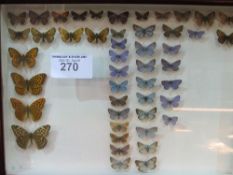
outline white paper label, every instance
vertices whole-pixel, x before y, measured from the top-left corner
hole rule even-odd
[[[93,76],[93,60],[92,56],[83,54],[51,54],[50,58],[51,60],[51,77],[58,78],[77,79],[91,79]]]

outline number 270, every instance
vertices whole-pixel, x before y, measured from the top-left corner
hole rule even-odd
[[[60,63],[61,67],[61,69],[59,70],[64,71],[69,71],[74,70],[72,71],[77,71],[79,67],[78,63]]]

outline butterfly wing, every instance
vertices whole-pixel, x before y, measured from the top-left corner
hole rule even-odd
[[[29,142],[30,138],[30,134],[23,128],[17,125],[12,125],[11,127],[16,138],[16,142],[19,147],[23,149],[27,149],[26,148]]]
[[[135,36],[139,37],[140,38],[144,37],[145,35],[145,29],[142,27],[138,25],[134,24],[133,23],[133,28],[135,32]]]
[[[46,138],[48,135],[51,127],[49,126],[51,125],[44,125],[33,132],[33,138],[36,144],[38,149],[43,149],[47,144],[47,138]]]
[[[59,28],[59,32],[62,40],[64,42],[68,42],[66,41],[70,40],[70,36],[69,32],[65,29],[63,28]]]
[[[187,32],[188,30],[189,38],[196,39],[201,39],[205,32],[203,31],[195,31],[188,29]]]
[[[162,118],[165,125],[168,125],[170,121],[170,118],[166,115],[162,115]]]
[[[129,158],[126,159],[122,161],[116,160],[115,158],[111,157],[110,156],[111,167],[116,170],[125,170],[129,168],[129,164],[131,159]]]
[[[146,161],[142,161],[136,160],[135,163],[138,168],[139,171],[142,172],[147,172],[152,170],[156,168],[156,164],[157,158],[155,157],[152,158]]]
[[[28,28],[22,31],[18,31],[18,32],[13,30],[9,28],[8,29],[9,33],[12,40],[21,40],[19,39],[26,40],[27,39],[30,31],[30,28]]]
[[[158,20],[168,20],[170,18],[171,14],[171,12],[159,13],[161,12],[155,12],[155,15]]]
[[[161,95],[160,96],[160,101],[163,108],[168,108],[170,106],[170,102],[169,101],[165,96]]]
[[[145,29],[145,36],[148,37],[152,37],[155,29],[155,25],[151,25],[146,28]]]
[[[111,136],[112,143],[126,143],[128,139],[128,135],[129,137],[128,133],[125,134],[121,136],[118,136],[112,133],[110,133],[110,138]]]
[[[171,82],[166,80],[162,80],[164,81],[161,81],[161,83],[165,90],[168,90],[171,86]]]
[[[42,14],[40,14],[39,18],[41,23],[44,25],[48,24],[50,14],[49,11],[47,11],[43,12]]]
[[[39,23],[39,19],[40,19],[38,14],[36,12],[29,10],[29,16],[31,24],[35,25],[35,24]]]
[[[17,68],[18,67],[19,67],[22,61],[21,57],[23,56],[18,52],[20,51],[17,51],[17,50],[13,48],[9,48],[8,50],[9,54],[12,59],[12,65]]]
[[[179,86],[182,82],[182,80],[179,79],[171,81],[171,86],[174,90],[179,88]]]
[[[29,107],[29,110],[32,116],[31,116],[33,121],[37,121],[41,118],[42,114],[42,110],[44,106],[46,100],[44,99],[46,98],[40,98],[38,99],[32,103]]]
[[[119,84],[118,84],[115,82],[111,80],[109,82],[110,88],[113,93],[122,92],[128,91],[127,90],[128,81],[126,80]]]
[[[31,49],[27,52],[25,56],[26,56],[26,62],[29,68],[30,68],[34,67],[36,63],[36,59],[38,52],[38,48],[33,48]]]
[[[82,28],[78,28],[80,29],[75,30],[72,35],[72,39],[76,42],[78,42],[76,43],[80,42],[82,34],[83,34],[84,29]]]
[[[218,29],[216,32],[217,34],[219,43],[222,43],[220,44],[226,43],[224,42],[228,39],[227,38],[226,34],[222,31]]]
[[[110,147],[112,155],[119,156],[123,156],[127,155],[130,147],[131,146],[127,145],[121,148],[118,148],[112,145],[110,145]]]
[[[87,36],[87,40],[91,43],[96,40],[96,36],[94,32],[90,29],[89,28],[85,28],[85,32]]]
[[[121,132],[119,133],[125,133],[128,129],[129,122],[128,124],[128,122],[124,123],[120,123],[110,122],[110,124],[112,131],[116,132],[117,133]]]
[[[91,14],[91,18],[94,19],[101,19],[103,15],[104,11],[95,12],[91,10],[88,12]]]
[[[116,98],[112,96],[109,96],[109,98],[111,102],[112,105],[115,106],[125,106],[126,104],[126,102],[128,98],[128,96],[124,96],[120,98]]]
[[[31,32],[33,37],[34,42],[39,43],[39,41],[40,41],[42,37],[42,33],[36,29],[35,28],[31,28]]]
[[[209,25],[210,26],[214,23],[215,17],[215,12],[214,11],[208,14],[206,20],[208,21],[206,21]]]
[[[124,12],[118,15],[118,21],[119,21],[123,24],[125,24],[127,21],[129,16],[129,12],[127,11]]]
[[[44,83],[47,77],[48,76],[44,73],[40,73],[42,74],[38,74],[32,77],[29,81],[29,90],[32,92],[30,93],[34,95],[38,95],[40,94],[42,90],[42,86]]]
[[[128,118],[128,116],[130,109],[128,108],[124,109],[121,111],[116,111],[112,109],[109,108],[108,111],[110,115],[110,118],[113,120],[124,120]]]
[[[138,149],[141,154],[152,154],[156,152],[158,144],[158,142],[155,142],[150,145],[146,145],[140,142],[137,142]]]
[[[176,11],[174,11],[174,13],[175,17],[178,22],[183,22],[181,21],[186,22],[189,20],[189,19],[191,15],[191,11],[182,12]]]
[[[169,37],[171,35],[172,31],[172,29],[168,26],[164,24],[163,23],[162,28],[164,32],[164,35],[165,37]]]
[[[111,29],[111,33],[112,37],[117,38],[124,38],[124,34],[125,36],[126,29],[124,29],[120,31],[119,32],[113,29]]]
[[[18,24],[18,23],[22,25],[25,24],[26,20],[27,14],[26,12],[23,12],[20,14],[18,16],[10,12],[6,15],[8,15],[8,17],[10,20],[11,25],[13,25]]]
[[[179,105],[180,100],[180,96],[178,95],[176,96],[172,99],[171,104],[173,107],[178,107]]]
[[[49,29],[45,34],[45,39],[46,39],[48,43],[50,43],[54,40],[54,36],[56,32],[56,28],[52,27],[54,28]]]
[[[66,11],[62,13],[58,13],[54,11],[52,11],[52,15],[54,20],[55,23],[56,21],[56,23],[60,21],[65,22],[68,20],[69,12],[70,11]]]
[[[27,112],[27,106],[24,105],[20,100],[13,98],[10,99],[13,109],[14,107],[15,112],[15,116],[18,120],[23,121],[25,121],[27,118],[27,114],[26,116]]]
[[[97,36],[96,42],[97,44],[99,39],[102,43],[105,43],[107,39],[107,37],[109,33],[109,28],[106,28],[102,30]]]
[[[118,49],[116,48],[121,49],[125,49],[126,47],[127,39],[125,39],[121,41],[119,41],[119,42],[113,39],[111,39],[111,42],[112,46],[110,46],[114,49]]]
[[[25,79],[19,74],[15,73],[11,73],[11,77],[13,81],[13,82],[15,85],[15,90],[19,95],[23,95],[26,94],[27,90],[27,87]]]
[[[136,19],[140,21],[144,21],[148,19],[149,15],[149,11],[145,12],[146,13],[141,13],[136,11],[135,14],[136,15]]]
[[[76,20],[81,21],[85,21],[88,13],[89,12],[85,11],[80,14],[77,13],[73,11],[71,11],[71,13],[73,20],[74,20],[78,21]]]

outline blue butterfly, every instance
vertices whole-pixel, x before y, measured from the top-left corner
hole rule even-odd
[[[161,83],[166,91],[167,90],[170,88],[174,89],[174,90],[179,88],[179,86],[182,82],[182,80],[178,79],[176,80],[165,80],[161,81]]]
[[[170,54],[174,55],[178,53],[181,47],[181,45],[170,46],[164,43],[163,42],[162,48],[163,46],[163,52],[166,54]]]
[[[113,67],[115,66],[109,65],[109,68],[111,72],[110,73],[111,76],[114,77],[125,77],[129,74],[127,72],[129,68],[128,66],[123,66],[125,67],[119,68],[120,69]]]
[[[154,85],[156,81],[156,79],[154,78],[150,78],[152,79],[145,80],[139,77],[136,77],[137,85],[139,88],[146,89],[151,89],[156,85]]]
[[[166,116],[168,115],[163,115],[162,117],[165,125],[169,125],[170,124],[174,126],[174,124],[175,126],[178,120],[178,117],[176,116],[172,117]]]
[[[154,42],[146,46],[144,46],[138,42],[136,40],[135,45],[137,55],[142,56],[140,57],[147,56],[153,56],[153,55],[155,51],[154,52],[156,45],[156,43]]]
[[[173,99],[168,99],[164,96],[161,95],[160,97],[160,101],[163,108],[174,107],[178,107],[179,105],[180,100],[180,96],[178,95],[172,98]]]
[[[122,39],[124,40],[120,41],[119,42],[113,39],[111,39],[111,45],[112,43],[111,47],[114,49],[125,49],[126,47],[127,39]]]
[[[188,30],[189,38],[196,39],[201,39],[202,37],[205,33],[205,31],[195,31],[188,29],[187,32]]]
[[[152,60],[147,63],[143,63],[142,61],[138,60],[136,60],[137,69],[139,72],[146,73],[150,73],[154,71],[155,67],[156,60],[154,59]]]
[[[129,52],[130,51],[126,50],[119,54],[115,53],[113,50],[109,50],[109,54],[111,58],[111,61],[116,63],[119,62],[126,62],[128,58]]]
[[[154,114],[157,112],[157,108],[155,107],[149,110],[150,111],[145,111],[137,108],[136,111],[138,118],[140,121],[150,121],[154,119],[155,119],[156,115]]]
[[[109,82],[110,88],[113,93],[123,92],[127,91],[127,89],[128,81],[126,80],[120,83],[119,84],[111,80]]]
[[[138,99],[138,102],[141,104],[152,104],[154,102],[155,94],[154,92],[148,95],[144,95],[138,92],[137,91],[136,95]]]
[[[172,63],[170,63],[164,59],[161,60],[162,65],[162,69],[165,71],[171,70],[172,71],[178,71],[179,69],[179,65],[181,64],[181,60],[178,60]]]
[[[147,37],[152,37],[153,35],[153,33],[155,29],[155,25],[151,25],[145,28],[142,27],[135,24],[133,24],[133,28],[135,32],[135,36],[140,37],[138,38]]]

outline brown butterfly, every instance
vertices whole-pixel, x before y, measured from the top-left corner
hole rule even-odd
[[[25,79],[24,78],[24,77],[19,74],[15,73],[11,73],[11,77],[15,86],[15,91],[20,95],[24,95],[29,92],[34,95],[39,95],[42,91],[42,86],[44,83],[47,77],[48,76],[44,73],[38,74],[34,76],[30,79],[29,80]]]
[[[216,32],[217,34],[219,43],[224,44],[224,43],[228,43],[233,44],[233,33],[232,33],[228,35],[226,34],[222,31],[218,29]]]
[[[110,144],[111,154],[117,156],[124,156],[128,154],[130,146],[129,145],[123,146],[125,147],[118,148]]]
[[[144,21],[148,20],[149,15],[149,11],[142,13],[141,13],[137,11],[135,12],[136,18],[136,19],[140,21]]]
[[[184,21],[182,22],[187,22],[191,16],[191,11],[180,12],[178,11],[174,11],[174,14],[177,21],[181,22]]]
[[[195,17],[196,23],[198,26],[207,25],[211,26],[214,22],[215,16],[215,12],[212,12],[207,15],[205,15],[197,11],[195,11]]]
[[[118,136],[112,133],[110,133],[110,136],[113,143],[123,143],[123,144],[127,142],[128,140],[129,134],[127,133],[121,136]]]
[[[95,12],[91,10],[89,12],[91,16],[92,19],[101,19],[103,15],[104,11]]]
[[[109,33],[109,28],[107,28],[103,29],[100,33],[94,33],[91,29],[87,28],[85,28],[85,32],[87,36],[87,40],[91,43],[93,42],[98,43],[99,39],[102,43],[105,43],[107,39],[107,37]]]
[[[111,126],[113,132],[120,132],[125,133],[128,129],[129,123],[127,122],[124,123],[110,122],[110,126]]]
[[[14,67],[18,67],[22,64],[24,67],[25,65],[25,64],[30,68],[34,67],[36,63],[36,59],[38,52],[38,48],[33,48],[29,50],[26,54],[22,54],[17,51],[17,50],[13,48],[9,48],[8,50],[9,54],[12,59],[12,64]]]
[[[69,32],[65,29],[61,28],[59,28],[60,35],[62,40],[64,41],[62,42],[72,42],[72,40],[73,40],[78,43],[79,42],[80,42],[82,34],[83,34],[84,29],[82,28],[77,29],[73,32]]]
[[[73,11],[71,11],[71,13],[73,20],[78,21],[85,21],[87,17],[88,12],[86,11],[85,11],[81,13],[80,14]]]
[[[35,25],[36,24],[43,23],[41,24],[46,25],[48,23],[49,17],[50,16],[49,11],[46,11],[40,14],[37,14],[36,12],[29,10],[29,16],[31,24]]]
[[[27,13],[25,12],[23,12],[18,15],[16,15],[10,12],[8,12],[8,17],[10,21],[10,22],[12,25],[19,24],[24,25],[26,21]]]
[[[158,12],[155,12],[155,15],[158,20],[168,20],[170,18],[171,14],[171,12],[166,12],[162,13]]]
[[[109,19],[109,21],[111,24],[115,24],[116,22],[120,22],[122,24],[126,24],[127,20],[128,22],[129,12],[127,11],[123,12],[119,14],[117,14],[111,11],[108,11],[107,15]]]
[[[172,35],[172,36],[179,37],[181,36],[181,32],[183,31],[183,25],[177,27],[173,29],[168,26],[164,24],[163,23],[162,28],[164,32],[164,36],[168,38],[169,37]]]
[[[56,22],[56,23],[61,21],[62,22],[66,22],[68,19],[69,11],[66,11],[62,13],[58,13],[54,11],[52,11],[52,14],[54,22]]]
[[[111,33],[112,37],[117,38],[124,38],[125,32],[126,34],[126,29],[123,29],[119,31],[117,31],[113,29],[111,29]]]
[[[109,96],[109,98],[111,102],[112,105],[115,106],[125,106],[128,98],[128,96],[124,96],[120,98],[112,97],[114,96]]]
[[[114,170],[121,171],[127,170],[129,168],[131,160],[129,157],[123,160],[118,160],[112,157],[110,157],[111,166]]]
[[[42,33],[44,32],[41,32],[34,28],[31,28],[31,32],[33,37],[33,39],[36,43],[40,42],[41,39],[42,41],[43,42],[48,41],[46,42],[50,43],[54,40],[54,36],[56,32],[56,30],[54,27],[48,30],[49,31]]]
[[[135,160],[135,163],[137,167],[140,172],[147,172],[155,169],[156,167],[157,158],[156,157],[152,157],[151,159],[144,161],[139,160]]]
[[[220,21],[222,24],[226,24],[230,25],[233,24],[233,16],[228,16],[225,14],[221,12],[219,12],[219,17]]]
[[[12,29],[8,28],[8,31],[10,35],[10,38],[13,40],[26,40],[28,37],[30,30],[30,28],[28,28],[22,31],[15,31]]]
[[[23,121],[24,121],[30,117],[31,117],[33,121],[37,121],[41,118],[42,114],[42,110],[44,106],[46,100],[44,99],[46,98],[40,98],[36,100],[30,105],[24,105],[20,100],[13,98],[10,99],[13,108],[15,109],[15,115],[18,120]]]

